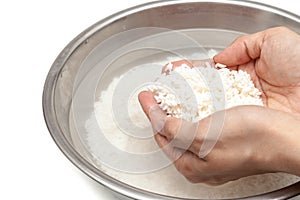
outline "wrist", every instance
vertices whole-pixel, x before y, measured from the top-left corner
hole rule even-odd
[[[252,149],[251,154],[251,163],[255,166],[257,171],[264,173],[274,172],[278,171],[277,166],[278,161],[277,152],[276,146],[279,146],[275,143],[280,139],[275,136],[272,124],[274,122],[273,116],[271,112],[268,108],[256,106],[251,106],[251,112],[247,112],[247,120],[244,120],[249,124],[247,128],[249,130],[248,134],[249,134],[251,149]]]
[[[258,151],[256,151],[256,161],[260,164],[261,168],[269,172],[284,172],[300,176],[300,115],[269,109],[260,110],[258,118],[255,120],[259,120],[261,125],[260,131],[261,137],[257,137],[262,141],[258,144],[262,147],[261,148],[257,147]]]
[[[272,122],[270,115],[270,110],[267,108],[259,106],[239,106],[234,109],[235,112],[238,112],[233,116],[238,116],[238,118],[231,121],[237,121],[238,123],[237,128],[238,126],[242,130],[243,140],[247,140],[246,145],[243,147],[245,152],[248,152],[245,155],[249,165],[253,166],[253,167],[257,173],[264,173],[273,172],[277,170],[274,168],[276,160],[277,160],[275,151],[273,151],[274,143],[279,140],[273,137],[272,132],[269,128]]]
[[[279,157],[283,158],[280,160],[282,160],[280,164],[277,165],[281,168],[279,168],[280,171],[300,176],[300,116],[298,115],[290,115],[290,119],[288,122],[286,121],[285,131],[278,129],[278,133],[277,133],[282,139],[282,144],[286,144],[279,154],[278,158]]]

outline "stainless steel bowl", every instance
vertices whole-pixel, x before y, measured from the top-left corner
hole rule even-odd
[[[95,24],[87,29],[70,42],[60,54],[52,65],[45,83],[43,97],[43,107],[45,120],[52,136],[57,145],[70,161],[90,177],[123,198],[136,199],[177,199],[174,197],[169,197],[142,190],[123,183],[107,175],[93,164],[87,150],[80,147],[80,143],[72,135],[72,127],[70,127],[70,115],[74,89],[78,88],[78,84],[83,76],[103,58],[108,54],[117,50],[122,46],[145,37],[150,36],[155,33],[146,31],[136,34],[126,35],[126,38],[116,39],[114,43],[99,49],[99,45],[116,35],[126,31],[131,30],[148,27],[176,30],[197,30],[197,34],[190,34],[189,36],[198,41],[205,47],[212,47],[220,49],[224,48],[238,35],[251,33],[275,26],[287,26],[300,34],[300,17],[280,9],[257,3],[245,1],[223,1],[219,0],[203,1],[181,0],[175,1],[169,0],[154,2],[131,8],[111,16]],[[245,198],[248,199],[282,199],[292,197],[300,194],[300,181],[285,188],[272,192]],[[148,52],[134,55],[134,59],[138,58],[144,58]],[[115,64],[114,69],[122,71],[121,67]],[[133,58],[129,56],[125,59],[130,63]],[[80,78],[79,72],[84,75]],[[218,34],[221,30],[222,34]]]

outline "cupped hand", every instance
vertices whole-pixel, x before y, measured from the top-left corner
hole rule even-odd
[[[300,113],[300,55],[300,36],[296,33],[284,27],[276,27],[250,35],[243,36],[239,38],[223,51],[214,57],[215,62],[223,63],[233,69],[240,69],[248,72],[256,86],[262,93],[262,98],[266,107],[294,113]]]
[[[277,27],[253,34],[240,37],[234,41],[231,45],[214,57],[214,62],[225,64],[230,70],[242,70],[248,72],[255,85],[262,93],[262,98],[265,106],[271,108],[293,113],[300,113],[300,52],[300,36],[296,33],[284,27]],[[203,66],[207,60],[180,60],[172,62],[173,69],[183,64],[185,64],[190,67],[196,66],[198,65]]]
[[[299,143],[300,135],[297,130],[300,130],[300,115],[291,115],[285,112],[266,108],[259,106],[241,106],[218,112],[193,124],[174,117],[167,117],[162,110],[157,109],[157,104],[151,92],[141,92],[139,95],[139,100],[154,129],[156,141],[173,162],[178,171],[186,177],[190,182],[197,183],[201,182],[211,185],[217,185],[221,184],[244,177],[257,174],[281,171],[300,175],[299,166],[300,168],[300,152]],[[201,146],[205,140],[218,141],[209,154],[203,158],[198,157]],[[222,119],[223,126],[219,138],[209,137],[212,132],[217,131],[211,125],[213,120]]]
[[[190,124],[180,119],[170,117],[160,116],[159,118],[165,120],[163,128],[155,131],[155,138],[160,147],[169,146],[163,150],[173,160],[176,167],[190,182],[201,182],[209,184],[220,184],[247,176],[270,172],[285,172],[300,175],[300,133],[300,59],[298,55],[300,51],[300,36],[288,29],[281,27],[270,29],[250,35],[244,36],[239,38],[223,51],[214,57],[214,62],[224,64],[233,70],[241,69],[249,73],[255,85],[262,93],[262,98],[266,107],[252,106],[240,106],[223,111],[217,112],[195,124]],[[143,109],[155,128],[157,121],[150,116],[150,108],[157,106],[152,93],[148,92],[143,92],[138,96]],[[216,144],[210,153],[203,158],[199,158],[199,152],[203,143],[207,141],[215,142],[217,138]],[[223,125],[218,138],[210,137],[215,130],[210,127],[212,120],[221,118]],[[183,61],[172,62],[174,68],[184,63],[191,67],[200,61]],[[181,127],[194,127],[184,132]],[[160,111],[158,116],[164,114]]]

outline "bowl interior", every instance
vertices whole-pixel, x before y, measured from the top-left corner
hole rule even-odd
[[[60,147],[75,164],[93,178],[118,192],[135,191],[132,197],[140,193],[144,198],[158,195],[162,198],[169,198],[164,195],[180,198],[237,198],[255,195],[276,190],[298,181],[297,177],[278,173],[251,177],[240,180],[218,187],[211,187],[198,184],[190,184],[177,172],[168,160],[159,150],[151,136],[151,128],[145,117],[138,106],[136,96],[139,90],[148,83],[154,80],[160,73],[160,68],[170,61],[181,59],[204,59],[228,46],[233,40],[242,35],[259,31],[271,27],[284,25],[300,33],[299,18],[293,15],[277,9],[247,2],[199,2],[163,1],[135,8],[121,13],[96,24],[81,34],[65,49],[54,63],[47,79],[45,97],[47,106],[45,115],[51,133]],[[158,188],[156,184],[161,182],[166,184]]]

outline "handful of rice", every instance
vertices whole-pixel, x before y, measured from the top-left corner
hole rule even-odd
[[[208,116],[217,111],[240,105],[258,105],[263,106],[263,103],[261,99],[261,93],[255,86],[247,72],[240,70],[230,70],[224,65],[218,64],[214,67],[209,66],[201,67],[195,67],[191,68],[185,64],[179,66],[172,70],[172,64],[170,63],[166,66],[167,73],[163,73],[156,81],[155,84],[148,86],[148,90],[154,93],[154,97],[159,105],[169,116],[181,118],[187,121],[194,122],[198,121]]]

